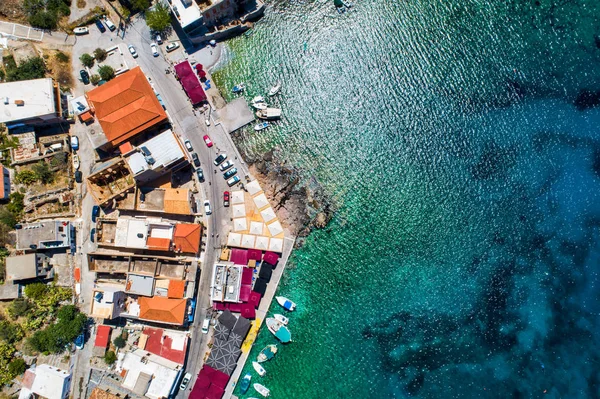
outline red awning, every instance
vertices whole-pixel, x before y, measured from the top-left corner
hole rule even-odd
[[[251,284],[254,271],[253,269],[246,267],[243,268],[242,277],[242,284]]]
[[[230,258],[230,262],[232,262],[235,264],[242,265],[246,266],[248,262],[248,250],[234,248],[236,249],[232,249]]]
[[[248,250],[248,259],[253,260],[260,261],[262,258],[262,251],[255,249],[252,249]]]
[[[191,101],[194,105],[203,102],[207,100],[206,94],[202,88],[200,82],[194,73],[189,61],[184,61],[174,66],[175,71],[183,87]]]
[[[241,316],[248,319],[254,319],[256,315],[256,313],[255,309],[253,305],[249,303],[247,303],[242,305]]]
[[[276,265],[279,258],[279,256],[277,253],[271,252],[265,252],[263,260],[268,263],[274,266]]]
[[[248,302],[251,292],[251,285],[245,285],[243,284],[240,289],[240,300],[243,302]]]

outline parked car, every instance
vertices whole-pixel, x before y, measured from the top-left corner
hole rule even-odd
[[[146,146],[142,146],[141,145],[140,150],[144,156],[146,161],[149,165],[153,165],[155,163],[155,159],[153,158],[151,153]]]
[[[180,385],[180,390],[185,390],[188,384],[192,377],[193,376],[189,373],[186,373]]]
[[[92,216],[92,222],[96,223],[96,220],[100,213],[100,208],[98,205],[94,205],[92,209],[92,213],[91,218]]]
[[[96,228],[92,228],[90,231],[90,240],[91,242],[95,242],[95,238]]]
[[[201,164],[197,154],[196,153],[192,153],[192,157],[194,165],[194,166],[199,167]]]
[[[202,325],[202,332],[203,334],[207,334],[209,330],[210,322],[212,318],[212,315],[208,314],[205,317],[205,318]]]
[[[240,182],[240,178],[237,176],[233,176],[232,178],[227,181],[228,186],[231,187]]]
[[[77,336],[74,342],[76,348],[81,350],[82,349],[84,348],[85,340],[85,331],[82,331],[80,335]]]
[[[216,159],[214,161],[215,166],[217,166],[224,162],[227,158],[227,155],[225,153],[221,153],[223,154],[218,155]]]
[[[232,168],[223,174],[224,179],[226,179],[226,180],[237,174],[237,170],[236,168]]]
[[[87,71],[85,70],[80,70],[80,75],[82,82],[86,85],[90,83],[89,75]]]
[[[197,176],[199,181],[202,182],[206,181],[205,180],[204,174],[202,169],[201,168],[197,168],[196,171]]]
[[[78,27],[73,29],[73,33],[76,35],[82,35],[87,34],[89,33],[89,29],[86,27]]]
[[[223,162],[219,167],[222,172],[223,170],[223,172],[233,166],[233,164],[230,160]]]
[[[133,45],[129,45],[128,47],[129,51],[134,59],[138,57],[138,54],[134,46]]]
[[[79,149],[79,142],[78,137],[73,135],[70,139],[70,143],[72,150],[74,150],[75,151]]]
[[[78,170],[76,170],[74,174],[74,176],[76,183],[82,183],[82,172]]]
[[[178,48],[180,47],[179,43],[169,43],[165,48],[167,52],[169,52],[173,51]]]
[[[100,32],[102,33],[106,32],[106,29],[104,25],[103,24],[100,19],[96,19],[95,23]]]
[[[106,18],[105,19],[105,23],[109,30],[112,31],[116,30],[116,27],[114,23],[110,20]]]
[[[162,36],[161,38],[160,34],[157,34],[156,37],[156,41],[158,45],[162,45],[163,43]]]
[[[159,55],[157,44],[153,42],[150,46],[151,48],[152,55],[155,57],[158,57]]]
[[[193,148],[190,141],[185,139],[184,144],[186,148],[189,152],[193,152]]]
[[[226,190],[223,194],[223,206],[225,207],[229,207],[230,205],[230,193],[227,191]]]
[[[204,207],[205,213],[206,215],[210,215],[212,214],[211,205],[210,207],[210,202],[207,200],[204,201]]]
[[[204,141],[209,148],[213,146],[213,142],[211,140],[208,135],[204,135],[203,138]]]

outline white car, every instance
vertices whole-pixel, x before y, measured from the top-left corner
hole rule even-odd
[[[138,57],[138,54],[134,46],[133,45],[129,45],[128,47],[129,51],[134,59]]]
[[[190,141],[189,140],[185,140],[184,144],[185,144],[186,149],[190,152],[193,152],[193,148]]]
[[[162,38],[159,33],[158,35],[157,33],[156,37],[156,41],[158,45],[162,45],[163,41],[162,42]]]
[[[207,334],[209,330],[210,323],[212,316],[208,314],[205,317],[205,318],[202,325],[202,332],[203,334]]]
[[[180,390],[185,390],[188,384],[192,377],[193,376],[189,373],[186,373],[180,385]]]
[[[210,215],[212,214],[211,205],[210,207],[210,202],[207,200],[204,201],[204,207],[205,213],[206,215]]]
[[[233,166],[233,163],[231,161],[227,161],[223,163],[219,166],[219,167],[221,171],[224,171],[228,169]]]
[[[78,27],[72,30],[75,35],[82,35],[87,34],[89,33],[89,29],[86,27]]]
[[[155,57],[159,56],[158,48],[157,44],[153,42],[150,46],[151,47],[152,55]]]
[[[71,148],[75,151],[79,149],[79,141],[77,136],[71,136],[70,140]]]
[[[165,48],[167,52],[169,52],[173,51],[178,48],[180,47],[179,43],[169,43]]]

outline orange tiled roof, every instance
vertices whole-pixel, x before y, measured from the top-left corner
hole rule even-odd
[[[182,298],[184,297],[185,289],[185,281],[183,280],[169,280],[168,293],[168,297],[171,298]]]
[[[7,196],[7,194],[4,189],[4,180],[3,182],[4,176],[4,171],[7,170],[3,165],[0,165],[0,179],[2,179],[2,181],[0,181],[0,198],[6,198]]]
[[[138,301],[140,308],[139,318],[141,319],[167,323],[172,324],[183,325],[186,313],[187,301],[186,299],[173,299],[155,296],[150,298],[146,297],[140,297]]]
[[[89,398],[90,399],[121,399],[119,396],[103,390],[97,387],[92,391],[92,392]]]
[[[125,142],[119,146],[119,151],[120,151],[122,155],[128,154],[130,152],[134,150],[134,149],[133,145],[129,142]]]
[[[170,247],[171,241],[170,239],[166,238],[148,237],[146,243],[148,248],[150,249],[159,250],[163,250],[168,251]]]
[[[108,140],[114,147],[143,131],[168,119],[152,88],[140,68],[137,67],[86,93],[88,102],[93,109]]]
[[[93,115],[90,110],[88,110],[79,115],[80,120],[85,123],[89,122],[89,121],[93,120]]]
[[[185,253],[198,253],[200,245],[201,234],[202,230],[201,225],[197,224],[176,224],[174,233],[173,238],[173,242],[176,250]]]
[[[165,189],[164,202],[164,212],[167,213],[187,215],[191,214],[190,210],[189,195],[189,189]]]

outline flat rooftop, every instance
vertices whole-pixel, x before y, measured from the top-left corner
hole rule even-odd
[[[151,157],[155,160],[153,164],[148,163],[146,157],[140,152],[135,152],[126,158],[133,175],[136,175],[146,170],[150,170],[166,168],[175,162],[185,157],[185,154],[181,145],[175,135],[170,129],[139,145],[138,148],[145,147],[151,153]]]
[[[191,263],[180,259],[163,257],[155,257],[143,255],[124,255],[116,253],[105,253],[98,252],[89,254],[89,270],[98,273],[111,273],[123,274],[134,273],[152,275],[158,278],[165,278],[179,280],[185,279],[189,281],[195,279],[195,274]]]
[[[21,229],[16,230],[17,234],[17,249],[30,249],[33,245],[38,249],[60,248],[70,246],[71,240],[71,233],[70,235],[71,223],[68,221],[45,221],[35,223],[23,224]]]
[[[23,81],[0,83],[0,123],[3,123],[38,117],[56,113],[55,89],[51,78],[43,78]],[[14,102],[19,100],[23,101],[23,105],[18,105]]]
[[[211,287],[211,298],[213,301],[224,302],[239,302],[241,284],[242,268],[241,266],[232,264],[215,264],[213,271],[213,277]]]
[[[174,14],[182,28],[184,28],[202,17],[202,13],[199,7],[194,0],[184,1],[186,0],[170,0],[170,6],[172,9]]]

